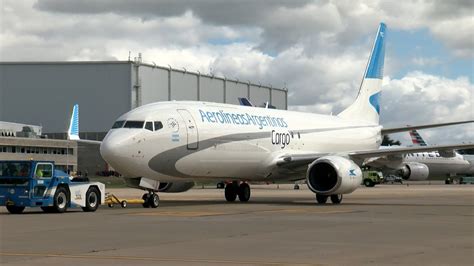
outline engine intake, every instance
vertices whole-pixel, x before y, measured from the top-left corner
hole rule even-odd
[[[353,161],[343,157],[335,156],[326,156],[316,160],[309,165],[306,178],[309,189],[315,193],[322,195],[326,195],[345,194],[353,192],[362,182],[362,172],[358,165],[353,162]]]

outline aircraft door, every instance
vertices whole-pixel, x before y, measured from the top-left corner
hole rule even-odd
[[[197,149],[198,147],[198,131],[196,123],[191,114],[188,110],[182,109],[177,109],[178,113],[180,114],[184,121],[186,125],[187,137],[187,148],[190,149]]]

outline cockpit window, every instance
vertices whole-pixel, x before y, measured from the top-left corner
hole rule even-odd
[[[153,122],[146,122],[145,125],[145,129],[152,131],[153,131]]]
[[[161,122],[159,121],[155,121],[154,123],[155,131],[159,130],[159,129],[163,128],[163,126]]]
[[[143,128],[144,122],[145,121],[126,121],[124,127],[125,128]]]
[[[118,128],[122,128],[125,122],[126,121],[117,121],[113,124],[112,129]]]

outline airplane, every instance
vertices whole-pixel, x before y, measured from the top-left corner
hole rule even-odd
[[[358,188],[362,180],[361,165],[369,158],[426,151],[474,147],[474,144],[464,144],[418,147],[399,147],[388,150],[379,150],[383,134],[407,131],[416,128],[429,128],[471,122],[465,121],[384,129],[379,123],[381,86],[383,73],[386,25],[381,22],[376,37],[356,99],[349,107],[337,115],[323,115],[301,112],[197,101],[172,101],[151,103],[134,109],[119,117],[100,144],[100,153],[105,161],[124,176],[128,186],[145,190],[143,206],[156,208],[159,204],[158,192],[182,192],[191,188],[195,181],[209,181],[232,180],[225,188],[225,199],[231,203],[238,197],[241,202],[250,200],[251,190],[248,182],[291,182],[306,178],[309,189],[315,193],[316,201],[322,205],[329,199],[335,204],[341,203],[344,194],[349,194]]]
[[[442,151],[437,151],[417,153],[408,153],[402,158],[390,158],[390,168],[395,169],[395,173],[399,174],[404,180],[424,180],[438,177],[449,178],[456,176],[458,174],[465,174],[474,175],[474,163],[473,156],[466,155],[462,155],[453,150],[449,151]],[[411,130],[409,132],[412,142],[416,146],[428,146],[428,145],[418,132],[417,130]],[[420,170],[414,172],[411,170],[416,168]],[[388,171],[386,168],[384,172]]]

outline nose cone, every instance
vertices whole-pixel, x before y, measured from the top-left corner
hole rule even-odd
[[[127,154],[125,144],[126,139],[119,132],[109,132],[104,139],[101,144],[100,149],[100,153],[103,159],[110,165],[115,169],[118,170],[123,163],[126,159]]]

